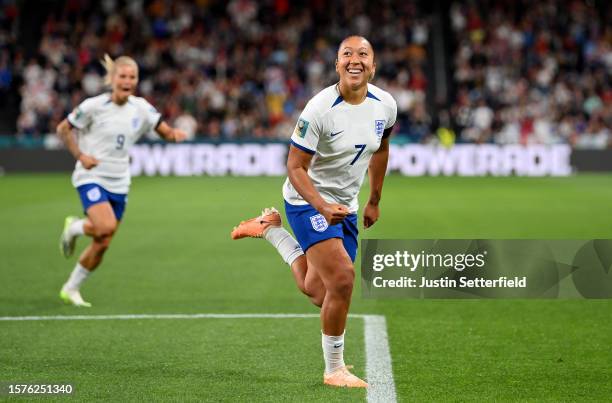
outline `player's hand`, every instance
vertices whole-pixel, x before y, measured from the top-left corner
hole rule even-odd
[[[88,170],[98,165],[99,161],[94,157],[86,154],[81,154],[78,159],[81,163],[84,168]]]
[[[343,221],[346,216],[350,214],[349,210],[347,207],[340,204],[330,203],[326,203],[328,204],[323,205],[319,211],[325,218],[329,225],[334,225],[339,223]]]
[[[363,218],[363,222],[364,228],[368,228],[372,226],[378,219],[380,214],[380,210],[378,205],[374,205],[369,203],[364,207]]]
[[[179,143],[185,141],[187,138],[187,133],[184,131],[180,129],[174,128],[172,131],[173,136],[173,140],[175,143]]]

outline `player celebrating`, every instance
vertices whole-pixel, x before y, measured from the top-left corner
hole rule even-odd
[[[72,305],[90,307],[90,303],[84,301],[79,291],[82,284],[99,265],[116,231],[125,209],[130,182],[129,149],[142,135],[154,129],[164,140],[178,142],[186,139],[186,134],[181,130],[171,127],[161,119],[160,113],[143,98],[134,96],[138,81],[138,66],[132,58],[123,55],[114,61],[106,54],[103,62],[106,72],[105,83],[111,86],[111,91],[85,100],[57,126],[57,131],[68,149],[77,161],[72,177],[72,183],[77,189],[86,214],[86,218],[66,217],[60,241],[60,252],[67,258],[73,254],[77,237],[81,235],[92,237],[92,242],[82,253],[75,267],[60,292],[61,299]],[[78,143],[72,133],[72,128],[77,129]]]
[[[388,158],[389,146],[388,139],[396,118],[397,106],[390,94],[369,83],[375,72],[374,52],[370,43],[361,36],[351,36],[343,40],[338,50],[336,67],[340,82],[323,90],[309,101],[299,119],[291,140],[287,164],[288,176],[283,187],[286,214],[298,242],[282,227],[279,213],[273,209],[265,209],[261,216],[241,223],[232,233],[232,238],[263,237],[271,243],[291,267],[297,285],[317,306],[321,306],[322,344],[325,364],[324,383],[329,385],[351,387],[368,387],[366,383],[348,371],[343,358],[345,328],[355,276],[353,264],[357,250],[357,224],[358,194],[367,170],[369,174],[370,196],[363,212],[363,224],[366,229],[379,219],[379,205]]]

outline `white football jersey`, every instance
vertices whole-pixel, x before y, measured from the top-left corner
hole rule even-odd
[[[90,183],[96,183],[111,192],[124,194],[128,192],[130,183],[129,149],[141,136],[155,128],[161,120],[161,114],[142,97],[130,96],[125,104],[119,105],[112,102],[110,92],[84,100],[67,118],[71,125],[78,130],[78,143],[81,151],[98,159],[100,163],[95,167],[88,170],[83,167],[80,161],[77,161],[72,177],[72,182],[75,187]]]
[[[366,99],[360,105],[354,105],[344,102],[335,84],[325,89],[310,100],[301,114],[291,138],[291,145],[313,155],[308,174],[317,190],[325,201],[346,205],[352,214],[358,210],[358,194],[364,179],[372,154],[379,149],[384,131],[394,125],[397,113],[397,104],[389,93],[369,83]],[[294,205],[303,205],[308,204],[291,184],[288,177],[283,186],[283,196],[288,203]]]

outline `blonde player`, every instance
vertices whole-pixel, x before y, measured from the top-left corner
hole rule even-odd
[[[297,241],[282,227],[279,213],[273,209],[265,209],[261,216],[243,222],[232,231],[232,238],[263,237],[271,243],[291,267],[297,285],[321,310],[322,345],[325,364],[324,383],[332,386],[367,387],[367,383],[350,373],[343,359],[345,326],[350,304],[355,274],[353,263],[357,252],[357,226],[358,193],[368,170],[371,192],[363,213],[363,224],[366,229],[379,219],[379,204],[387,165],[389,148],[388,137],[396,120],[397,106],[391,95],[368,82],[375,74],[374,50],[366,39],[359,36],[351,36],[343,40],[338,50],[336,67],[340,82],[323,90],[309,101],[299,119],[292,137],[287,163],[288,177],[283,187],[286,214]]]
[[[154,130],[167,141],[180,142],[187,136],[183,131],[171,127],[162,120],[160,113],[144,99],[133,95],[138,85],[138,66],[132,58],[123,55],[114,61],[106,54],[103,63],[107,73],[104,81],[111,87],[111,91],[85,100],[57,126],[57,131],[68,149],[77,161],[71,182],[79,194],[86,217],[80,218],[71,216],[66,218],[60,241],[60,252],[67,258],[73,254],[77,237],[84,235],[91,237],[91,243],[82,253],[75,267],[60,292],[61,299],[72,305],[90,307],[90,303],[84,301],[79,291],[82,284],[99,265],[117,229],[125,210],[130,182],[129,149],[144,133]],[[72,130],[76,128],[77,142]]]

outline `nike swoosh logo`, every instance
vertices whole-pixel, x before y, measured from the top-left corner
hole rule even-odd
[[[344,132],[344,130],[334,133],[332,132],[330,135],[330,137],[333,137]]]
[[[337,348],[339,348],[343,346],[343,343],[337,343],[332,347]]]

